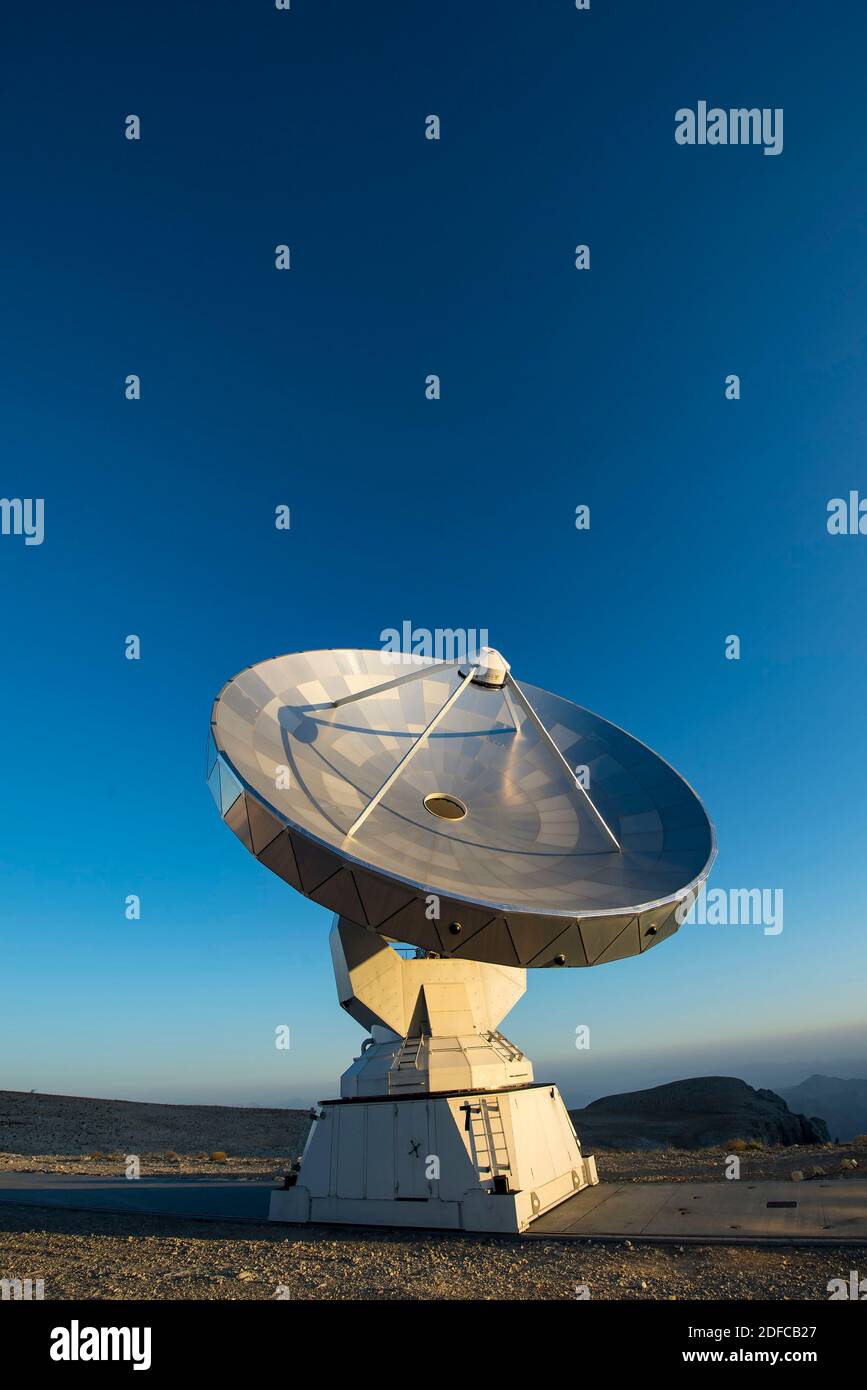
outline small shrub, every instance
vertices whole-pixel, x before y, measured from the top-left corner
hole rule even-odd
[[[209,1157],[209,1161],[219,1163],[229,1162],[226,1153],[222,1151],[213,1151]]]

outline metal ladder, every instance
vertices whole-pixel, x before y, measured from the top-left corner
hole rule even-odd
[[[511,1172],[507,1145],[499,1101],[479,1096],[478,1104],[467,1103],[467,1129],[470,1135],[472,1154],[479,1174],[494,1175]]]
[[[524,1054],[501,1033],[497,1030],[492,1030],[484,1035],[491,1044],[494,1050],[501,1059],[509,1062],[523,1060]]]
[[[425,1040],[423,1035],[408,1037],[403,1040],[401,1047],[390,1068],[390,1089],[398,1089],[402,1085],[413,1086],[416,1082],[417,1073],[420,1068]]]

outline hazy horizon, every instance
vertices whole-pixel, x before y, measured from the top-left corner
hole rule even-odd
[[[642,1058],[604,1057],[593,1061],[592,1078],[581,1080],[566,1060],[535,1062],[536,1080],[558,1084],[569,1108],[579,1108],[603,1096],[647,1088],[692,1077],[711,1076],[736,1076],[754,1087],[778,1091],[798,1084],[814,1074],[867,1080],[867,1030],[842,1030],[816,1041],[814,1051],[790,1057],[782,1055],[790,1039],[764,1040],[771,1043],[770,1056],[756,1058],[756,1039],[744,1039],[726,1053],[724,1044],[683,1055],[673,1052]],[[12,1085],[7,1074],[0,1071],[0,1090],[23,1091],[34,1090],[41,1094],[83,1095],[98,1099],[151,1101],[155,1103],[224,1105],[255,1107],[304,1108],[337,1094],[338,1087],[325,1078],[320,1086],[309,1080],[282,1095],[276,1085],[241,1094],[236,1090],[216,1090],[205,1080],[197,1088],[194,1082],[162,1089],[144,1085],[130,1088],[136,1094],[122,1094],[104,1089],[76,1091],[60,1085]],[[838,1053],[833,1050],[848,1041],[855,1047],[860,1043],[864,1052]]]

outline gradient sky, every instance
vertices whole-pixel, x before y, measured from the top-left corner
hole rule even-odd
[[[586,971],[538,971],[504,1027],[570,1101],[709,1070],[785,1085],[815,1070],[867,1066],[865,607],[867,536],[829,536],[827,501],[867,487],[867,169],[866,8],[838,3],[831,23],[813,3],[594,0],[588,14],[566,1],[442,0],[294,0],[289,13],[256,4],[42,6],[5,17],[0,129],[3,186],[2,495],[45,498],[45,543],[0,535],[3,595],[0,1087],[134,1098],[287,1104],[331,1095],[364,1035],[337,1007],[327,943],[330,915],[260,867],[220,822],[203,780],[211,699],[241,667],[287,650],[376,645],[387,626],[486,628],[520,677],[576,700],[649,742],[697,788],[718,830],[713,886],[784,889],[785,928],[690,926],[646,956]],[[784,152],[676,145],[674,111],[698,104],[784,108]],[[575,244],[591,245],[591,271],[574,270]],[[274,269],[276,244],[291,245],[292,271]],[[124,399],[126,374],[141,374],[142,400]],[[128,113],[142,117],[141,141],[123,138]],[[425,400],[427,374],[442,376],[442,400]],[[129,893],[142,896],[141,922],[124,919]],[[441,116],[441,141],[423,138],[427,114]],[[292,1050],[275,1051],[274,1028],[291,1027]],[[742,399],[725,400],[727,374],[741,375]],[[591,1025],[591,1050],[574,1050],[577,1025]],[[579,503],[592,506],[589,533],[574,528]],[[291,531],[273,527],[278,504],[291,506]],[[129,633],[141,636],[142,660],[124,659]],[[742,660],[723,656],[730,633],[742,638]]]

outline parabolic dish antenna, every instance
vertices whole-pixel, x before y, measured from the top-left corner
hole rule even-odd
[[[223,819],[257,859],[309,898],[336,913],[330,939],[339,1002],[371,1034],[341,1080],[341,1097],[322,1102],[298,1168],[271,1197],[271,1219],[520,1232],[551,1207],[598,1181],[594,1157],[585,1155],[556,1085],[535,1083],[532,1062],[499,1031],[499,1024],[526,989],[526,966],[589,966],[638,955],[678,929],[678,907],[707,875],[715,850],[713,829],[697,796],[666,762],[619,728],[563,698],[515,680],[500,654],[488,648],[463,660],[442,662],[373,650],[328,650],[282,656],[247,668],[225,686],[212,706],[208,783]],[[419,947],[405,959],[390,942]]]
[[[696,793],[662,758],[617,726],[563,698],[514,679],[500,655],[487,648],[469,661],[442,662],[373,650],[326,650],[285,655],[250,666],[226,684],[213,705],[208,772],[210,788],[225,820],[256,858],[309,898],[391,939],[415,944],[440,955],[517,966],[591,966],[638,954],[678,930],[677,905],[706,878],[715,854],[714,830]]]

